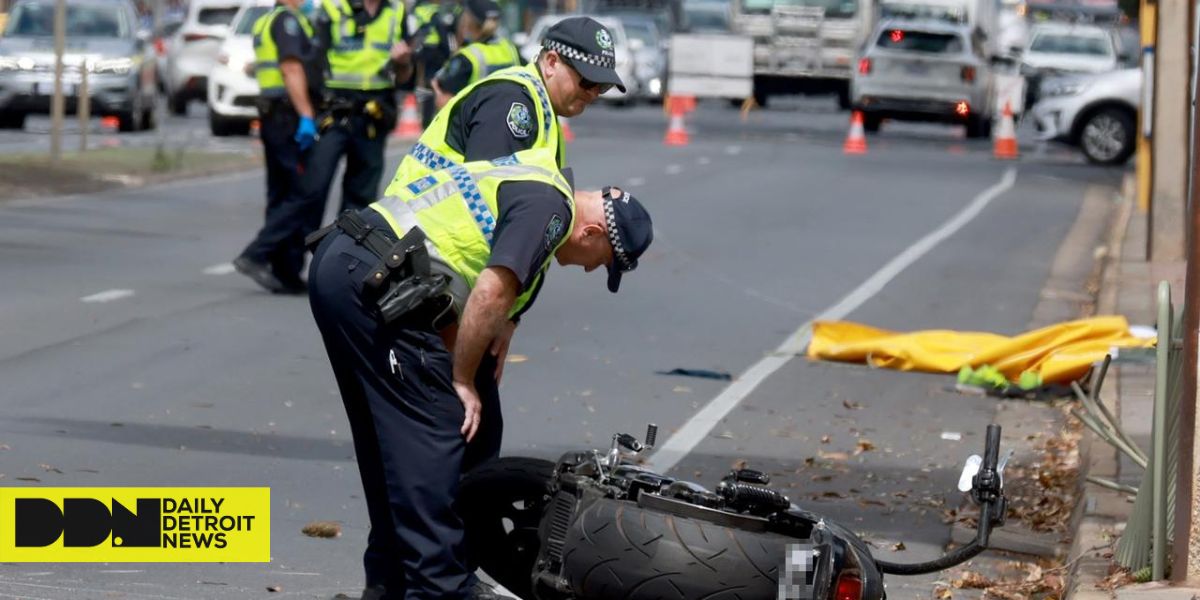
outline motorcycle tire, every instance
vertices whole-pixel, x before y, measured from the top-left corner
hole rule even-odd
[[[563,549],[564,572],[575,595],[582,599],[731,599],[773,599],[778,597],[778,582],[788,546],[797,543],[796,539],[774,533],[738,529],[711,522],[643,508],[632,502],[603,498],[583,510],[567,533]]]
[[[532,573],[540,545],[538,527],[548,500],[548,489],[555,467],[554,461],[520,457],[506,457],[490,461],[470,471],[460,481],[457,511],[463,517],[469,565],[480,568],[504,587],[522,598],[532,598]]]

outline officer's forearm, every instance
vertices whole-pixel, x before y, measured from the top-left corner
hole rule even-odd
[[[297,59],[285,59],[280,65],[288,95],[294,108],[299,115],[313,118],[314,112],[308,96],[308,87],[306,75],[302,63]]]
[[[473,383],[476,372],[484,354],[508,320],[508,313],[515,301],[519,285],[513,272],[505,268],[490,267],[481,272],[469,297],[460,322],[454,350],[453,375],[456,382]]]

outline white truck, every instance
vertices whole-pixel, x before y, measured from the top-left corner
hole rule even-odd
[[[999,55],[1008,50],[1000,48],[1000,21],[1001,3],[997,0],[880,0],[880,19],[927,19],[971,26],[977,42],[980,43],[989,57]]]
[[[850,108],[849,83],[855,55],[871,32],[876,22],[875,0],[731,0],[732,26],[733,33],[751,37],[754,43],[753,78],[753,95],[758,104],[765,106],[770,95],[805,93],[836,93],[840,107]]]

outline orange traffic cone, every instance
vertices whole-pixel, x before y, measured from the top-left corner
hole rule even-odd
[[[852,111],[852,116],[848,135],[844,143],[843,148],[844,154],[866,154],[868,149],[863,126],[863,117],[861,111]]]
[[[664,144],[670,146],[680,146],[687,145],[691,139],[684,125],[684,120],[685,108],[681,102],[671,102],[671,114],[668,128],[664,138]]]
[[[415,94],[408,94],[405,99],[397,125],[394,131],[395,135],[403,139],[415,139],[419,138],[423,130]]]
[[[563,138],[565,142],[572,142],[575,140],[575,136],[569,126],[568,119],[559,115],[558,120]]]
[[[1015,127],[1010,102],[1006,102],[999,125],[994,133],[994,158],[1006,160],[1014,160],[1018,158],[1018,150]]]

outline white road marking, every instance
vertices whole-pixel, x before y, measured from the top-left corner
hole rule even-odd
[[[207,275],[226,275],[235,272],[235,269],[232,263],[223,263],[204,268],[203,273]]]
[[[784,340],[776,350],[753,365],[685,423],[664,443],[655,451],[645,466],[655,472],[664,473],[673,467],[697,446],[723,418],[769,376],[806,348],[811,338],[812,322],[820,320],[837,320],[843,318],[881,291],[885,285],[940,243],[954,234],[978,215],[995,198],[1012,188],[1016,179],[1016,167],[1009,167],[1000,181],[977,195],[974,200],[953,217],[906,249],[837,303],[802,325]]]
[[[124,298],[133,296],[135,291],[126,289],[110,289],[91,295],[80,298],[81,301],[87,303],[103,303]]]
[[[683,170],[683,166],[676,164],[669,164],[665,170],[666,174],[671,175],[675,175],[681,173]]]
[[[736,155],[741,153],[743,147],[736,145],[730,145],[725,148],[725,153],[731,155]]]
[[[627,186],[632,187],[644,185],[646,181],[644,177],[632,177],[627,180],[626,183]]]
[[[697,160],[697,164],[702,165],[707,165],[711,163],[711,159],[709,157],[703,156],[704,157],[699,157]]]
[[[111,574],[134,574],[143,573],[146,571],[140,570],[118,570],[115,569],[111,570],[103,570],[97,571],[98,573]]]

